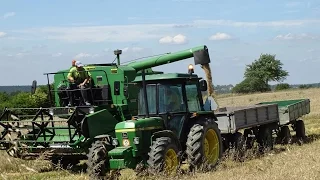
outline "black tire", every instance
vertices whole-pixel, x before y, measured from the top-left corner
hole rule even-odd
[[[273,149],[273,144],[272,129],[266,125],[267,126],[261,126],[259,129],[258,134],[258,138],[259,148],[260,152],[265,151],[269,151]]]
[[[217,124],[212,119],[208,118],[202,118],[204,119],[199,119],[197,123],[196,123],[192,126],[188,135],[186,152],[188,161],[190,165],[190,170],[198,169],[202,167],[205,168],[202,170],[208,170],[214,168],[218,163],[222,156],[223,146],[221,135]],[[214,152],[217,153],[212,155],[213,158],[211,160],[206,157],[204,144],[206,140],[205,134],[208,132],[212,132],[213,137],[216,142],[218,146],[218,152]]]
[[[180,166],[180,161],[181,161],[179,153],[180,151],[177,144],[175,143],[174,139],[173,139],[169,137],[160,137],[153,141],[151,148],[150,146],[149,158],[147,162],[149,171],[154,174],[155,173],[164,172],[169,174],[174,173],[172,174],[176,173]],[[176,163],[177,166],[170,170],[171,171],[166,171],[166,166],[165,161],[166,163],[166,156],[168,160],[173,160],[169,163]],[[172,155],[169,159],[166,155]]]
[[[252,137],[248,137],[253,135],[253,133],[251,129],[245,129],[244,132],[244,137],[245,141],[246,149],[251,149],[253,147],[254,143],[254,138]]]
[[[70,157],[66,157],[62,156],[63,157],[54,157],[51,159],[51,163],[55,165],[55,166],[59,166],[60,168],[67,169],[71,168],[81,162],[79,161],[81,160],[74,158]]]
[[[299,121],[296,121],[295,129],[296,133],[296,137],[300,140],[304,140],[306,136],[305,131],[305,126],[303,121],[301,120],[297,120]]]
[[[239,160],[242,161],[243,156],[244,158],[245,150],[245,139],[241,132],[236,132],[233,136],[233,143],[232,145],[235,150],[234,158],[235,160]]]
[[[98,140],[93,143],[91,148],[89,150],[87,164],[87,172],[90,178],[90,180],[103,180],[107,173],[110,171],[108,158],[107,155],[108,152],[106,146],[107,144],[109,144],[104,141],[100,141]]]
[[[280,135],[279,139],[282,145],[283,144],[287,144],[291,143],[291,139],[292,139],[291,137],[290,130],[288,126],[282,126],[280,131]]]

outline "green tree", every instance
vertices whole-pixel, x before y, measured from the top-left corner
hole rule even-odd
[[[287,83],[279,83],[281,84],[277,84],[275,88],[276,91],[290,89],[290,85]]]
[[[259,92],[263,92],[270,91],[271,90],[269,85],[265,83],[262,79],[254,77],[249,77],[245,79],[240,83],[238,84],[232,89],[233,94],[234,93],[248,93]]]
[[[267,54],[261,54],[258,60],[256,60],[251,64],[246,66],[245,74],[245,78],[251,77],[255,77],[261,79],[267,84],[271,81],[281,81],[285,80],[288,75],[289,77],[289,73],[285,70],[282,69],[283,63],[279,60],[275,58],[275,55]]]

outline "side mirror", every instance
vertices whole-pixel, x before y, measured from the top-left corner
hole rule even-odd
[[[31,90],[31,94],[34,94],[36,90],[37,86],[37,82],[35,79],[32,83]]]
[[[201,92],[202,91],[207,91],[207,84],[206,80],[200,80],[199,82]]]

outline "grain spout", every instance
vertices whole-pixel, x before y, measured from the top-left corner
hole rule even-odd
[[[211,97],[210,96],[216,101],[217,104],[216,95],[217,94],[215,94],[213,85],[212,80],[212,76],[211,69],[209,65],[210,64],[202,64],[201,68],[203,69],[205,73],[208,86],[208,91],[207,89],[208,94],[207,97]],[[206,97],[205,98],[206,100]]]

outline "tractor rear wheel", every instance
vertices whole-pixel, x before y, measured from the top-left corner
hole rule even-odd
[[[103,180],[106,175],[110,170],[109,167],[109,163],[107,155],[107,150],[106,145],[109,144],[104,141],[100,141],[98,140],[93,143],[91,148],[89,150],[87,164],[87,172],[89,175],[90,179],[99,180]]]
[[[217,124],[212,119],[208,118],[203,118],[196,123],[192,126],[188,135],[186,153],[188,157],[188,161],[190,165],[191,171],[195,168],[199,169],[201,167],[205,169],[209,169],[214,168],[217,164],[222,155],[222,150],[223,150],[221,134]]]
[[[175,174],[179,168],[180,164],[180,160],[179,150],[178,146],[172,138],[168,137],[159,137],[154,141],[150,149],[150,150],[149,154],[148,152],[149,158],[147,162],[149,167],[149,170],[153,173],[163,172],[163,171],[167,174]]]

